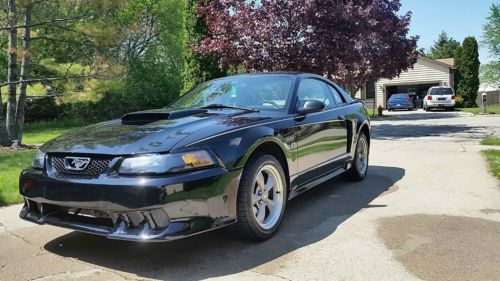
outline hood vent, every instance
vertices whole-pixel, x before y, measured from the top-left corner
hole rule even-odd
[[[203,109],[190,109],[186,110],[182,110],[170,112],[138,112],[126,114],[121,118],[122,124],[127,125],[142,125],[162,120],[171,120],[205,113],[209,110]]]

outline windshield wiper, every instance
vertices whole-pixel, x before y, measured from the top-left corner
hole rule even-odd
[[[211,104],[201,107],[197,107],[200,109],[215,109],[222,108],[235,109],[247,111],[254,112],[258,112],[260,111],[255,109],[242,107],[236,106],[227,105],[221,104]]]

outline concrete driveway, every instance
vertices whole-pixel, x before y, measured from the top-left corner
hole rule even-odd
[[[17,217],[20,205],[0,209],[0,280],[132,280],[155,279],[180,280],[216,279],[227,280],[500,280],[500,193],[498,181],[489,173],[478,144],[481,139],[500,132],[500,117],[481,117],[458,113],[413,111],[409,113],[390,113],[391,117],[373,122],[373,131],[369,174],[364,182],[350,183],[336,178],[294,200],[287,206],[287,213],[279,233],[268,241],[258,244],[240,241],[224,231],[217,231],[170,243],[146,244],[116,241],[48,226],[38,226],[20,221]]]

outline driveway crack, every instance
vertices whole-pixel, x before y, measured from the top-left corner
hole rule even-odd
[[[264,272],[262,272],[250,269],[249,271],[259,274],[273,277],[277,277],[283,280],[286,280],[291,281],[293,280],[279,275],[266,273]]]

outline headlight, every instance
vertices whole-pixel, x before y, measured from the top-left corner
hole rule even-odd
[[[134,157],[125,158],[122,162],[119,169],[119,173],[124,174],[159,174],[171,172],[177,172],[206,167],[213,166],[217,163],[207,150],[197,150],[195,151],[191,151],[179,153],[161,154],[150,154]]]
[[[37,150],[35,155],[32,161],[32,167],[39,169],[43,169],[44,167],[45,162],[45,158],[46,154],[40,150]]]

